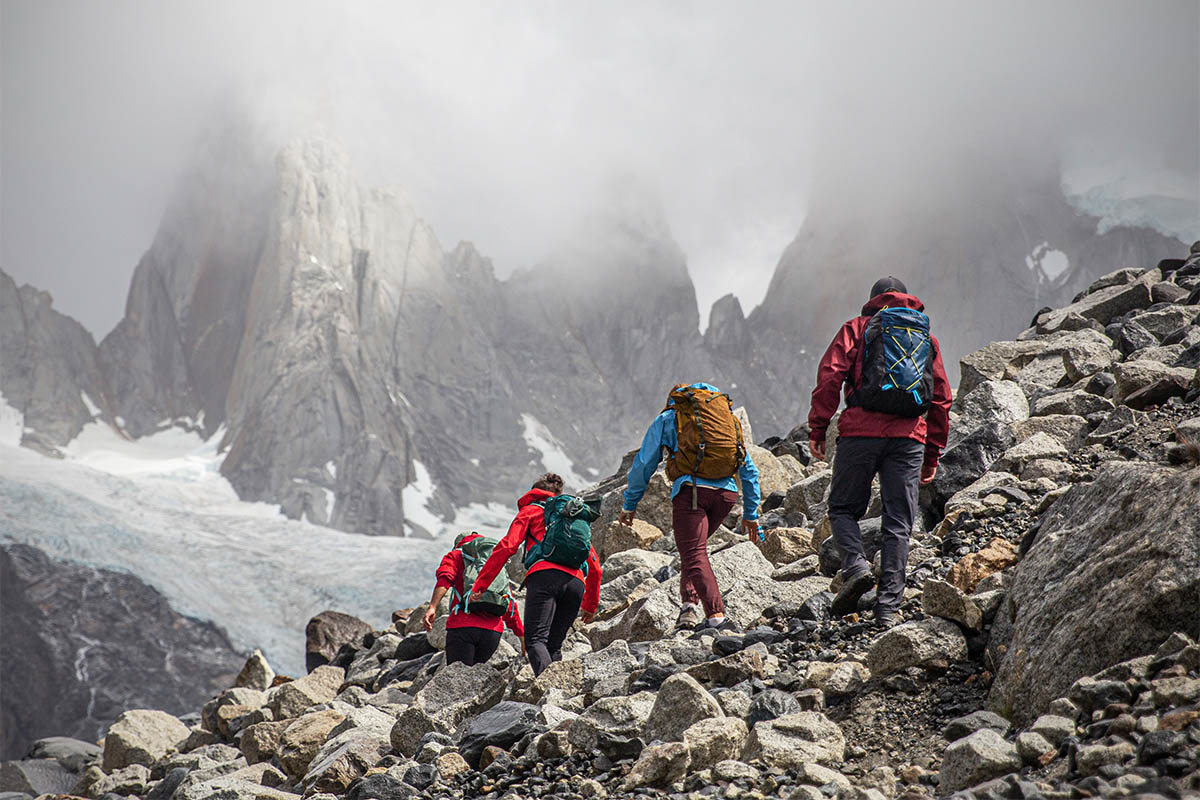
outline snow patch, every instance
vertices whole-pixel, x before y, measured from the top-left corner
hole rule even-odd
[[[500,503],[492,502],[488,503],[474,503],[458,509],[450,526],[455,533],[473,531],[498,539],[504,536],[516,512],[515,508],[510,508]]]
[[[24,428],[23,421],[23,414],[8,403],[3,394],[0,392],[0,446],[8,446],[15,447],[19,445]]]
[[[324,466],[324,468],[331,477],[336,480],[337,476],[337,466],[333,460],[328,460]]]
[[[546,426],[531,414],[526,413],[521,415],[522,435],[527,445],[538,453],[542,464],[546,470],[556,473],[563,477],[566,486],[581,489],[592,483],[575,470],[574,463],[566,454],[562,445]]]
[[[333,516],[333,512],[336,500],[335,493],[329,489],[324,489],[326,500],[325,513],[326,511],[326,519],[331,520]]]
[[[1065,253],[1050,246],[1049,242],[1043,242],[1035,248],[1025,259],[1027,267],[1034,272],[1040,283],[1053,283],[1069,269],[1070,265],[1069,259]]]
[[[417,526],[431,534],[435,534],[442,529],[445,523],[427,506],[437,489],[428,470],[419,460],[413,459],[415,479],[402,490],[402,498],[406,529],[410,534],[418,531]]]
[[[81,400],[87,408],[90,415],[94,418],[101,416],[101,410],[92,400],[86,392],[81,391],[80,396]]]
[[[469,461],[473,466],[478,468],[480,465],[480,459],[474,457],[469,459]]]
[[[1102,234],[1118,226],[1146,227],[1188,243],[1200,237],[1200,188],[1185,175],[1156,165],[1136,164],[1117,165],[1106,161],[1105,166],[1067,169],[1063,175],[1063,189],[1069,203],[1084,213],[1099,218],[1097,232]]]

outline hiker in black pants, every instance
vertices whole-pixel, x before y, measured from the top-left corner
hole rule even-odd
[[[846,321],[820,361],[809,418],[811,454],[824,460],[826,432],[845,388],[846,409],[839,420],[837,446],[828,506],[833,536],[842,556],[843,585],[832,605],[836,617],[854,612],[860,599],[875,583],[865,555],[858,523],[870,504],[872,477],[879,475],[883,514],[880,549],[881,579],[874,610],[877,623],[885,627],[895,623],[904,592],[909,541],[917,507],[918,486],[934,480],[940,454],[947,440],[951,391],[942,363],[939,344],[930,332],[923,304],[894,276],[877,280],[859,317]]]
[[[526,651],[535,675],[541,673],[551,662],[561,660],[561,648],[576,618],[580,617],[586,623],[592,621],[598,604],[602,570],[594,548],[590,548],[586,560],[586,571],[543,559],[529,565],[525,581],[526,595],[524,614]],[[559,475],[547,472],[518,502],[519,511],[504,538],[498,543],[478,575],[477,584],[487,586],[514,553],[524,547],[526,552],[542,541],[546,533],[544,504],[562,493],[563,481]]]
[[[424,615],[423,624],[426,631],[431,631],[435,622],[438,605],[448,592],[452,597],[446,629],[445,664],[460,662],[470,666],[487,661],[496,652],[505,625],[524,642],[524,627],[515,603],[510,601],[504,614],[499,616],[470,610],[461,600],[472,587],[463,586],[465,574],[463,546],[482,538],[477,532],[458,537],[454,547],[443,558],[436,573],[437,581],[430,603]]]

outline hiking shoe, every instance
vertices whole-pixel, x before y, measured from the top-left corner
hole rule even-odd
[[[697,624],[705,621],[703,614],[699,607],[694,606],[682,609],[675,624],[675,629],[677,630],[690,628],[694,629]]]
[[[726,616],[718,623],[711,623],[707,619],[703,619],[700,623],[694,626],[693,630],[698,633],[702,632],[711,633],[738,633],[739,630],[734,622]]]
[[[889,629],[899,623],[900,619],[896,612],[888,611],[879,611],[877,610],[874,615],[874,624],[876,628],[883,630]]]
[[[876,584],[870,571],[866,571],[852,578],[846,580],[834,599],[831,606],[832,617],[839,618],[856,611],[859,599]]]

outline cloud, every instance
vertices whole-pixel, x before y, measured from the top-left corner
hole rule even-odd
[[[252,110],[265,139],[281,141],[319,127],[344,142],[364,184],[400,184],[447,245],[469,238],[505,273],[533,264],[575,227],[615,173],[632,174],[658,195],[695,276],[702,309],[727,291],[738,293],[747,308],[760,301],[779,255],[803,221],[811,199],[849,204],[909,197],[915,185],[936,194],[939,180],[961,180],[966,165],[987,158],[1154,169],[1196,183],[1200,96],[1196,43],[1199,11],[1193,2],[921,3],[517,3],[245,2],[6,2],[2,8],[2,268],[54,292],[60,306],[103,336],[120,315],[130,273],[152,236],[175,181],[218,114],[232,103]]]

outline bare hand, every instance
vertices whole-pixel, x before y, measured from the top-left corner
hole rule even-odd
[[[525,641],[524,637],[521,637],[520,641],[521,645],[521,656],[526,658],[527,654]]]
[[[762,541],[764,537],[762,530],[757,519],[753,520],[743,519],[741,524],[744,534],[752,540]]]
[[[595,612],[588,611],[584,610],[585,611],[581,611],[579,616],[581,620],[584,624],[590,624],[594,620],[595,616]]]
[[[483,600],[483,596],[482,592],[478,591],[474,591],[470,594],[468,603],[480,602]]]
[[[634,519],[635,511],[620,510],[618,517],[618,522],[623,525],[628,526],[632,526]]]
[[[437,608],[433,605],[430,605],[425,613],[423,617],[423,626],[425,631],[432,631],[436,615]]]
[[[922,466],[920,477],[920,483],[922,486],[930,484],[935,479],[937,472],[937,464],[929,464],[927,463]]]
[[[814,458],[820,461],[826,461],[826,445],[824,439],[810,439],[809,444],[810,452]]]

